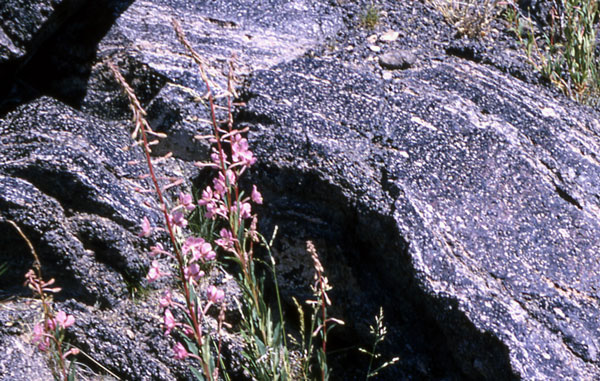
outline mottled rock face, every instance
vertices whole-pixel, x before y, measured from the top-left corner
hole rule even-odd
[[[127,179],[134,179],[140,172],[141,166],[127,166],[126,162],[142,158],[131,151],[125,152],[119,149],[128,145],[127,126],[104,123],[97,119],[92,119],[48,98],[42,98],[6,116],[0,124],[3,159],[0,171],[3,177],[2,207],[3,217],[26,224],[33,239],[45,245],[39,249],[59,268],[49,269],[49,276],[74,277],[76,282],[69,289],[92,298],[91,303],[97,302],[114,304],[114,298],[124,296],[114,286],[120,282],[110,278],[114,271],[122,275],[126,272],[142,274],[131,261],[136,261],[132,253],[132,234],[125,231],[136,229],[137,223],[136,214],[147,213],[139,196],[130,190],[132,185],[127,183]],[[83,270],[83,264],[92,259],[96,240],[104,242],[106,255],[112,255],[94,271],[104,272],[103,280],[91,278]],[[24,268],[20,268],[9,279],[18,284]],[[11,254],[3,251],[2,261],[10,260]],[[99,280],[103,285],[84,285]],[[12,233],[2,236],[13,242]],[[114,265],[121,267],[110,269]]]
[[[260,162],[250,175],[264,194],[261,228],[268,237],[276,225],[280,228],[275,246],[284,297],[306,298],[311,277],[304,241],[314,240],[334,288],[332,313],[348,324],[332,332],[331,348],[342,350],[330,356],[336,378],[351,379],[364,376],[367,360],[347,347],[369,347],[368,326],[383,305],[390,335],[381,348],[385,357],[400,356],[400,364],[382,373],[380,379],[600,379],[599,266],[600,125],[597,111],[570,102],[535,83],[535,76],[519,57],[509,34],[497,33],[492,40],[453,40],[454,31],[422,3],[382,2],[380,23],[372,32],[359,28],[363,5],[352,2],[304,1],[106,1],[77,6],[80,2],[8,2],[0,6],[0,65],[11,68],[8,89],[0,100],[0,216],[20,224],[39,252],[47,277],[55,277],[64,289],[55,300],[80,319],[71,339],[121,378],[132,380],[174,380],[190,376],[173,358],[155,317],[154,295],[139,303],[132,300],[131,286],[143,281],[148,262],[144,253],[149,243],[136,236],[141,216],[159,217],[143,204],[152,198],[132,191],[144,167],[125,163],[140,159],[140,152],[121,149],[130,144],[127,103],[103,62],[107,58],[117,63],[142,100],[154,128],[170,135],[154,152],[159,155],[172,150],[175,156],[162,170],[201,183],[205,176],[190,164],[207,156],[207,146],[192,142],[207,114],[193,99],[205,91],[195,65],[185,55],[169,23],[177,17],[193,46],[205,57],[210,75],[226,72],[228,58],[237,55],[238,92],[245,105],[236,110],[236,123],[250,128],[249,139]],[[26,338],[32,321],[18,320],[15,312],[26,308],[17,297],[0,314],[0,344],[15,349],[0,361],[0,375],[25,380],[48,374],[41,360],[19,361],[31,349]],[[7,261],[11,270],[0,278],[1,298],[24,295],[22,279],[32,260],[25,243],[9,224],[0,219],[0,264]],[[399,51],[412,53],[410,68],[380,67],[381,58]],[[399,33],[394,42],[372,39],[392,29]]]
[[[301,218],[298,199],[318,200],[345,216],[318,207],[303,212],[307,227],[317,215],[325,226],[344,224],[343,219],[352,219],[336,239],[358,241],[352,275],[366,269],[378,276],[364,283],[362,290],[374,290],[373,298],[383,301],[387,292],[427,310],[438,322],[462,371],[469,377],[494,379],[499,374],[514,374],[530,379],[597,375],[598,327],[593,317],[597,306],[598,279],[596,197],[600,170],[592,152],[597,152],[600,127],[593,112],[562,103],[490,68],[458,60],[419,67],[402,73],[394,82],[382,83],[367,73],[341,69],[332,61],[300,60],[255,74],[248,90],[250,96],[243,118],[260,121],[253,132],[257,153],[272,174],[285,171],[298,175],[298,186],[286,189],[290,195],[275,202],[283,218]],[[413,291],[398,274],[412,277],[426,295]],[[388,316],[402,318],[406,311],[392,308]],[[277,193],[281,184],[261,178]],[[307,198],[303,178],[312,178]],[[379,225],[372,221],[374,212]]]
[[[60,26],[84,3],[80,0],[13,0],[0,3],[0,67],[5,72],[21,64],[32,56],[43,42],[53,35]]]

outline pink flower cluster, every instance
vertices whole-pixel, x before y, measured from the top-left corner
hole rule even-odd
[[[189,237],[183,245],[182,250],[185,255],[191,255],[191,262],[199,261],[204,262],[213,260],[216,258],[216,254],[213,249],[211,244],[207,242],[202,238],[198,237]]]
[[[211,306],[222,303],[226,292],[213,285],[206,286],[203,300],[197,290],[205,274],[206,266],[217,258],[217,249],[244,258],[248,256],[241,244],[238,235],[242,231],[254,238],[256,237],[256,217],[252,213],[252,204],[263,204],[263,197],[254,184],[248,197],[238,190],[238,179],[244,171],[256,162],[247,140],[239,132],[231,131],[222,137],[216,136],[212,143],[219,142],[218,149],[214,148],[211,157],[212,162],[198,166],[216,168],[218,172],[211,184],[202,191],[200,198],[195,205],[193,195],[180,192],[175,207],[164,212],[167,219],[167,230],[175,247],[172,253],[160,244],[153,245],[149,254],[153,259],[146,277],[150,283],[170,274],[161,269],[160,257],[174,258],[179,267],[178,273],[182,278],[186,302],[175,302],[170,292],[166,292],[159,302],[163,312],[164,333],[168,335],[177,330],[202,344],[202,322]],[[191,236],[185,238],[185,232],[189,223],[186,215],[193,211],[199,206],[204,217],[214,221],[222,226],[216,239]],[[152,227],[148,217],[143,217],[139,237],[150,237],[158,228]],[[192,356],[182,343],[177,343],[173,349],[175,358],[182,359]],[[185,322],[178,321],[178,311],[186,315]],[[228,144],[230,150],[227,154],[223,149],[222,143]]]
[[[242,173],[256,162],[254,155],[250,149],[247,139],[243,138],[240,132],[233,131],[225,135],[229,138],[221,138],[223,142],[228,142],[231,148],[230,161],[226,153],[213,148],[211,156],[212,163],[197,163],[201,167],[212,167],[219,170],[218,174],[213,180],[212,186],[208,186],[203,190],[201,198],[198,203],[201,206],[205,207],[205,217],[211,219],[221,217],[227,220],[234,214],[241,220],[245,220],[251,218],[252,212],[250,200],[257,204],[262,204],[262,196],[255,186],[253,186],[251,197],[241,200],[231,200],[233,188],[237,190],[237,180]],[[237,199],[237,191],[235,195]]]
[[[237,174],[232,170],[226,170],[227,176],[223,175],[223,172],[219,172],[219,175],[213,181],[213,186],[207,186],[202,193],[202,196],[198,203],[200,206],[204,206],[206,209],[205,217],[211,219],[218,217],[229,219],[234,212],[241,220],[246,220],[252,217],[252,209],[249,200],[257,204],[262,204],[263,200],[261,194],[254,184],[252,190],[251,197],[239,201],[234,201],[231,209],[227,207],[228,203],[228,190],[236,184]]]
[[[239,134],[233,136],[231,143],[233,165],[241,164],[240,165],[248,167],[254,164],[256,160],[253,154],[249,149],[248,141]]]
[[[189,287],[199,284],[200,279],[205,275],[203,268],[208,262],[215,260],[217,255],[211,243],[200,237],[189,236],[181,245],[180,253],[182,257],[184,281],[189,283]],[[173,311],[178,310],[187,312],[186,306],[182,303],[175,302],[172,298],[171,294],[168,290],[159,301],[160,306],[163,310],[163,322],[166,336],[179,326],[183,333],[191,338],[195,336],[194,328],[187,323],[178,322]],[[180,193],[178,199],[178,205],[168,213],[168,222],[181,234],[188,224],[186,213],[193,211],[196,207],[190,194]],[[177,258],[158,242],[156,245],[151,247],[149,254],[153,259],[146,277],[149,282],[157,281],[160,277],[171,275],[161,269],[161,264],[158,259],[163,256]],[[219,303],[224,299],[224,291],[212,285],[206,288],[207,303],[202,308],[198,308],[197,321],[201,321],[211,305]],[[141,223],[140,237],[148,237],[157,229],[152,227],[147,217],[144,217]],[[190,355],[182,344],[178,343],[174,349],[176,358],[183,359]],[[233,238],[224,233],[225,244],[231,247]],[[196,300],[192,303],[200,305],[200,301]]]
[[[50,347],[50,339],[55,336],[57,327],[63,330],[71,326],[76,322],[72,315],[68,315],[63,311],[59,311],[54,318],[49,318],[42,322],[37,323],[34,327],[32,343],[37,345],[39,350],[44,351],[48,350]]]
[[[170,292],[166,291],[164,296],[159,301],[160,305],[164,310],[163,321],[165,329],[165,335],[169,335],[176,327],[181,327],[184,334],[190,338],[194,336],[194,332],[193,327],[186,323],[181,323],[177,321],[171,309],[178,308],[183,311],[185,311],[184,306],[173,301]],[[223,301],[225,295],[224,291],[211,284],[206,291],[206,297],[208,302],[204,307],[198,311],[198,321],[202,321],[203,317],[205,316],[212,305],[220,303]]]

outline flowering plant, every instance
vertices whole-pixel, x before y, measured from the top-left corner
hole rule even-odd
[[[25,275],[26,280],[25,284],[41,299],[43,316],[42,320],[34,324],[32,342],[41,351],[49,354],[52,369],[55,380],[59,380],[70,381],[75,379],[75,361],[71,361],[69,366],[68,358],[79,354],[79,349],[69,345],[65,342],[65,330],[75,323],[75,317],[61,310],[56,313],[53,310],[50,294],[59,292],[62,288],[54,287],[55,281],[53,278],[48,281],[43,280],[41,272],[41,263],[37,254],[33,246],[27,237],[20,228],[14,221],[8,220],[8,222],[16,229],[19,234],[26,242],[34,258],[34,266]]]
[[[183,179],[164,179],[157,176],[151,154],[152,137],[158,139],[165,138],[164,134],[153,131],[145,117],[145,112],[133,91],[113,63],[107,63],[128,98],[134,117],[135,127],[132,136],[143,150],[148,172],[143,178],[149,179],[158,202],[158,208],[163,217],[165,227],[153,227],[147,216],[141,219],[139,237],[151,237],[156,230],[165,230],[170,240],[168,247],[158,243],[150,248],[149,254],[152,260],[146,279],[151,283],[162,277],[175,277],[181,285],[183,300],[175,298],[170,291],[165,291],[159,302],[162,313],[165,334],[178,337],[173,349],[175,359],[191,359],[200,364],[200,369],[190,366],[191,370],[198,379],[205,380],[230,379],[221,357],[221,345],[225,316],[225,291],[212,284],[207,274],[214,268],[218,257],[233,261],[239,269],[237,283],[242,291],[241,315],[241,335],[244,341],[243,355],[247,361],[245,369],[254,379],[269,380],[307,379],[313,353],[312,338],[319,336],[323,345],[317,356],[322,370],[319,379],[326,380],[329,373],[326,366],[326,335],[332,324],[340,321],[327,318],[325,304],[330,304],[326,292],[329,288],[322,274],[322,267],[316,268],[319,283],[314,290],[320,314],[313,323],[317,328],[309,341],[309,349],[301,352],[302,359],[293,361],[288,347],[274,260],[269,249],[271,244],[257,231],[258,219],[252,207],[263,203],[263,197],[255,184],[247,194],[240,186],[240,178],[257,161],[245,136],[249,129],[234,127],[232,108],[235,95],[233,69],[232,63],[227,80],[227,89],[217,96],[213,95],[213,83],[207,76],[201,59],[187,41],[178,23],[173,21],[178,38],[198,65],[207,93],[202,99],[208,104],[212,134],[195,137],[211,144],[210,161],[194,163],[198,167],[215,171],[214,179],[199,194],[195,203],[193,194],[181,192],[169,202],[167,190],[182,185]],[[276,320],[264,296],[262,278],[257,276],[255,261],[255,249],[257,245],[265,247],[270,259],[269,269],[273,276],[279,316]],[[212,307],[219,307],[216,330],[210,330],[207,318]],[[192,220],[200,220],[200,234],[191,234]],[[217,114],[217,108],[226,110],[224,118],[220,119]],[[215,99],[225,99],[225,105],[216,106]],[[167,263],[174,264],[175,271],[170,273]]]

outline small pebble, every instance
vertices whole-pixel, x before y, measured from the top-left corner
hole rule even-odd
[[[410,68],[416,61],[416,56],[412,52],[405,50],[398,50],[390,52],[384,54],[379,57],[379,61],[380,65],[384,68],[393,70],[400,69],[401,70]]]
[[[391,30],[389,30],[389,31],[383,34],[380,38],[381,41],[387,42],[391,42],[397,40],[399,36],[399,32]]]

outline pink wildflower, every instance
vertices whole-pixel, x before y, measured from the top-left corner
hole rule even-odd
[[[213,285],[212,285],[208,287],[207,292],[207,297],[210,302],[214,303],[218,303],[223,300],[224,296],[224,291],[219,289]]]
[[[206,242],[205,241],[204,239],[200,237],[188,237],[184,243],[182,247],[183,254],[186,255],[190,252],[192,252],[192,256],[195,256],[194,252],[198,251],[199,246]]]
[[[55,330],[56,326],[57,326],[55,318],[51,318],[51,319],[46,320],[46,327],[48,331],[52,331]]]
[[[173,224],[181,228],[185,228],[186,227],[188,223],[183,213],[179,211],[174,211],[170,217]]]
[[[166,290],[163,295],[159,300],[159,303],[160,307],[165,308],[166,308],[170,307],[173,303],[172,297],[170,291],[168,290]]]
[[[211,219],[216,215],[219,214],[219,206],[217,205],[219,201],[218,199],[218,195],[214,193],[212,188],[209,185],[202,193],[202,198],[198,201],[198,205],[206,207],[206,212],[205,217]]]
[[[81,351],[77,348],[73,348],[75,347],[71,348],[66,352],[62,355],[63,359],[66,359],[71,355],[75,356],[79,354],[80,352]]]
[[[256,159],[251,151],[249,150],[248,141],[240,135],[238,134],[232,138],[231,148],[232,150],[232,159],[234,163],[240,163],[245,166],[249,166],[253,165],[256,161]]]
[[[156,281],[157,279],[163,275],[164,275],[160,270],[158,261],[154,260],[155,261],[152,261],[151,267],[148,272],[146,279],[150,282]]]
[[[144,217],[141,224],[141,230],[139,234],[139,237],[148,237],[152,233],[152,229],[149,221],[147,217],[145,215]]]
[[[213,179],[213,183],[214,191],[219,195],[223,195],[227,191],[228,185],[231,186],[236,183],[236,176],[234,172],[230,170],[226,170],[227,177],[227,181],[225,177],[222,172],[219,172],[218,177]]]
[[[248,233],[249,237],[255,242],[260,242],[260,239],[257,230],[257,219],[256,215],[254,215],[252,220],[251,223]]]
[[[251,196],[252,201],[256,203],[257,204],[261,204],[263,203],[263,199],[261,194],[257,189],[256,185],[253,185]]]
[[[212,188],[208,186],[203,190],[201,199],[198,202],[199,205],[202,206],[206,205],[210,203],[214,203],[215,201],[214,194]]]
[[[193,203],[193,197],[189,194],[185,194],[181,192],[179,194],[179,204],[183,206],[185,209],[189,211],[194,210],[195,206]]]
[[[171,331],[175,328],[177,324],[173,315],[169,309],[165,309],[164,317],[165,331],[165,335],[169,335]]]
[[[190,277],[193,281],[197,282],[200,278],[204,276],[205,274],[200,268],[200,266],[196,263],[192,263],[184,269],[184,275],[189,281]]]
[[[242,202],[241,205],[236,202],[234,205],[236,212],[239,206],[239,216],[243,219],[247,219],[251,217],[251,206],[250,204],[246,202]]]
[[[57,314],[55,319],[59,326],[65,329],[74,324],[75,320],[73,316],[72,315],[68,315],[63,311],[59,311]]]
[[[180,342],[176,343],[173,349],[175,353],[174,359],[181,360],[187,358],[189,355],[188,351],[186,349]]]
[[[211,203],[206,206],[206,212],[205,217],[209,219],[213,219],[217,216],[221,216],[222,217],[227,218],[227,210],[226,206],[222,203]]]
[[[228,218],[228,210],[225,204],[223,203],[219,203],[217,207],[213,211],[215,215],[218,215],[226,219]]]
[[[220,236],[221,238],[215,240],[216,244],[221,247],[225,250],[229,251],[233,250],[235,241],[233,235],[230,230],[226,228],[222,228],[220,232]]]
[[[221,172],[219,172],[218,177],[214,178],[213,180],[213,184],[215,192],[219,195],[221,195],[225,193],[227,189],[227,185],[225,181],[225,178]]]
[[[212,219],[217,215],[218,208],[216,204],[216,203],[213,202],[206,205],[207,212],[206,210],[205,218]]]
[[[150,247],[151,251],[148,253],[151,258],[158,256],[160,254],[167,254],[163,247],[160,243],[158,243],[154,246],[152,246]]]
[[[183,250],[184,256],[191,252],[192,257],[194,261],[200,260],[204,262],[208,260],[212,260],[216,258],[216,254],[213,250],[211,244],[207,242],[203,239],[199,237],[189,237],[186,241],[183,246]]]
[[[211,244],[207,242],[206,242],[200,246],[200,257],[203,262],[206,261],[210,261],[215,259],[216,258],[216,254],[213,250]]]
[[[40,351],[44,351],[48,350],[49,346],[50,346],[49,337],[47,337],[44,329],[44,324],[42,323],[37,323],[34,327],[32,342],[33,344],[37,344],[38,348]]]
[[[222,158],[224,164],[228,164],[225,153],[223,152],[219,153],[217,150],[213,149],[213,151],[210,156],[213,163],[217,165],[218,168],[220,168],[222,164],[221,161]]]

